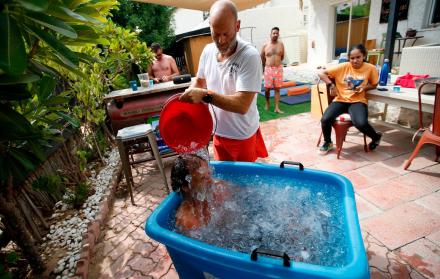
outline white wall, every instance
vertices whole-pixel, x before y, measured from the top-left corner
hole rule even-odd
[[[433,28],[426,28],[424,20],[429,16],[427,14],[429,7],[430,0],[411,0],[408,12],[408,19],[406,20],[398,21],[397,31],[403,36],[408,28],[412,28],[418,30],[417,35],[421,35],[425,37],[418,39],[415,45],[436,43],[440,43],[440,26]],[[378,48],[382,40],[382,33],[387,33],[387,23],[380,24],[379,21],[380,20],[381,0],[371,0],[369,24],[367,39],[376,39],[377,46]]]
[[[307,33],[304,25],[302,12],[298,9],[298,0],[272,0],[271,2],[261,5],[257,8],[249,9],[239,12],[238,17],[241,21],[241,29],[240,34],[243,39],[250,42],[260,51],[264,43],[269,40],[272,27],[276,26],[280,28],[280,39],[285,44],[286,52],[284,63],[289,64],[296,62],[305,63],[307,60]],[[203,21],[203,12],[183,9],[178,9],[174,15],[175,21],[175,34],[179,34],[195,30],[209,26],[207,20]],[[295,2],[295,4],[285,5],[285,4]]]
[[[194,30],[194,26],[195,27],[202,22],[203,22],[203,12],[198,10],[182,9],[180,8],[175,11],[174,16],[174,27],[175,33],[176,35],[188,32]]]
[[[312,65],[321,65],[330,62],[333,58],[335,26],[335,5],[336,5],[347,1],[335,0],[310,0],[308,10],[308,37],[307,58],[307,62]]]
[[[297,5],[292,5],[288,6],[281,6],[258,8],[251,9],[242,11],[238,13],[238,16],[241,21],[241,29],[240,34],[243,39],[250,42],[251,40],[251,32],[249,27],[252,27],[252,44],[260,51],[262,47],[270,38],[271,29],[276,26],[280,28],[280,40],[285,44],[286,52],[284,63],[289,64],[296,62],[306,63],[306,47],[304,47],[306,43],[306,31],[303,24],[301,11],[300,13]]]

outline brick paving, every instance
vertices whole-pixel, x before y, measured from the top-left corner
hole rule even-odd
[[[319,121],[312,118],[309,113],[297,115],[267,122],[260,124],[269,152],[269,158],[260,161],[270,163],[279,163],[284,160],[301,161],[305,167],[336,172],[348,177],[354,185],[359,218],[370,267],[371,278],[440,278],[440,164],[434,161],[434,148],[426,147],[413,162],[408,171],[403,170],[403,165],[415,146],[411,142],[411,135],[375,124],[377,130],[384,132],[382,143],[374,152],[363,152],[363,136],[353,127],[348,134],[339,161],[334,152],[324,156],[318,155],[316,145],[320,130]],[[148,238],[144,231],[144,224],[148,216],[167,194],[157,168],[151,162],[136,166],[133,172],[135,179],[134,197],[136,202],[134,207],[126,193],[116,198],[107,222],[103,228],[90,263],[89,278],[179,278],[164,246]],[[165,165],[168,178],[172,159],[166,159]]]

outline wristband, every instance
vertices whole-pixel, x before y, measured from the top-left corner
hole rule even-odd
[[[213,92],[209,90],[208,90],[206,94],[202,99],[205,103],[209,103],[208,104],[213,102]]]

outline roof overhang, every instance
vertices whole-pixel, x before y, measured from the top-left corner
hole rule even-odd
[[[134,1],[161,5],[189,9],[205,11],[209,11],[210,7],[217,0],[200,0],[196,1],[192,0],[134,0]],[[233,0],[238,10],[243,10],[254,7],[260,4],[269,1],[267,0]]]

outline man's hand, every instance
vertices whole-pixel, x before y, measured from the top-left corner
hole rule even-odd
[[[153,80],[155,84],[160,83],[160,80],[157,78],[153,78]]]
[[[184,93],[180,96],[179,100],[184,102],[195,103],[200,103],[205,95],[207,94],[207,90],[206,89],[198,88],[187,88]]]

